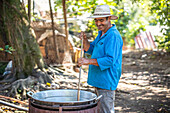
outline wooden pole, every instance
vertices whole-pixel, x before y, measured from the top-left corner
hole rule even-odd
[[[67,15],[66,9],[65,0],[62,0],[63,6],[64,17],[65,27],[66,41],[66,50],[67,52],[69,50],[68,45],[68,29],[67,31],[68,26],[67,22],[67,18],[66,13]]]
[[[31,20],[31,0],[28,0],[28,14],[29,24],[30,26]]]
[[[77,101],[80,101],[80,83],[81,77],[81,73],[82,65],[80,68],[79,75],[78,88],[77,97]],[[83,49],[83,39],[82,37],[81,44],[81,56],[80,56],[82,59]]]
[[[0,98],[9,99],[13,101],[15,101],[21,104],[29,105],[27,104],[29,103],[22,101],[21,101],[17,99],[5,96],[1,95],[0,94]]]
[[[28,112],[28,108],[22,107],[11,103],[0,100],[0,104],[14,108],[21,110],[26,111]]]
[[[58,46],[56,46],[55,32],[54,24],[53,15],[51,4],[51,0],[49,0],[50,13],[52,22],[51,25],[52,23],[53,36],[53,41],[55,53],[55,58],[58,59],[59,64],[60,62],[60,58],[59,53]]]

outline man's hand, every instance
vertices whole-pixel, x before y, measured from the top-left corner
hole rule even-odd
[[[90,43],[89,43],[87,38],[85,32],[81,31],[79,38],[82,40],[83,38],[83,46],[85,51],[89,51],[88,50],[90,46]]]
[[[83,39],[87,39],[85,32],[81,31],[79,38],[82,40]]]
[[[97,62],[97,59],[93,59],[83,58],[79,58],[78,61],[78,65],[80,66],[85,65],[89,65],[89,64],[97,66],[99,66]]]
[[[83,58],[79,58],[78,61],[78,65],[80,66],[85,65],[89,65],[89,60],[91,59]]]

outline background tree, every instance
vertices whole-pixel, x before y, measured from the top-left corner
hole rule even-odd
[[[169,48],[170,43],[169,22],[168,17],[169,19],[168,11],[169,13],[169,9],[168,7],[170,2],[167,0],[95,0],[91,1],[87,0],[70,0],[66,2],[67,6],[67,13],[72,12],[69,17],[76,17],[86,13],[87,11],[90,15],[94,12],[96,4],[97,5],[107,4],[111,6],[111,12],[119,17],[119,19],[117,20],[113,20],[112,23],[115,23],[122,36],[127,41],[129,45],[134,45],[134,37],[138,34],[139,34],[141,30],[146,31],[145,27],[151,25],[156,25],[160,23],[160,26],[163,26],[162,29],[163,36],[159,37],[158,36],[156,41],[157,41],[160,48],[165,49],[170,52],[170,46]],[[93,20],[89,20],[87,23],[88,28],[87,26],[86,32],[93,32],[94,38],[97,34],[97,29]],[[60,6],[61,2],[61,0],[55,0],[56,6]]]
[[[2,86],[0,90],[5,90],[11,88],[9,95],[10,94],[14,94],[14,95],[18,93],[18,91],[25,94],[26,90],[30,87],[35,84],[42,83],[51,82],[51,80],[44,70],[44,65],[45,67],[43,60],[38,44],[37,44],[33,30],[30,28],[29,23],[28,17],[20,1],[12,0],[7,0],[9,1],[4,0],[0,0],[0,38],[2,38],[5,40],[7,40],[10,46],[15,49],[12,59],[13,63],[12,74],[8,75],[5,76],[3,80],[0,81],[3,87]]]
[[[151,1],[149,5],[151,9],[151,13],[153,14],[155,18],[152,19],[152,23],[157,24],[159,24],[160,25],[162,29],[161,31],[163,34],[163,36],[159,36],[155,37],[157,38],[156,42],[157,41],[159,45],[158,46],[159,48],[164,49],[169,52],[170,52],[170,21],[169,23],[170,13],[169,15],[170,10],[169,5],[170,7],[170,1],[168,0],[149,0]]]
[[[146,22],[148,15],[143,13],[146,11],[143,5],[146,5],[142,3],[137,3],[130,0],[121,0],[123,1],[115,0],[112,1],[108,0],[101,1],[97,0],[90,1],[88,0],[78,0],[80,1],[70,0],[72,1],[67,1],[67,11],[69,15],[69,12],[73,12],[68,16],[73,17],[84,16],[82,15],[87,13],[91,14],[94,13],[95,7],[98,5],[107,4],[112,8],[111,13],[118,16],[120,18],[117,20],[112,20],[112,23],[115,23],[122,36],[122,37],[126,38],[127,41],[131,43],[128,43],[132,45],[134,44],[134,38],[140,31],[138,30],[144,30],[145,25],[149,24]],[[86,32],[92,32],[94,37],[92,38],[95,38],[98,32],[96,25],[95,27],[95,22],[91,19],[84,23],[86,23],[88,27],[87,26]],[[57,0],[55,1],[56,7],[60,6],[60,0]]]

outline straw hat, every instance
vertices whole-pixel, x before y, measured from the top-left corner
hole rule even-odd
[[[109,6],[107,5],[97,5],[97,6],[93,15],[87,18],[94,18],[107,17],[111,16],[111,19],[114,20],[118,19],[118,17],[113,15],[111,15]]]

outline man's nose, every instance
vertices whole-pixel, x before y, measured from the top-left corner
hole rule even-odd
[[[101,25],[101,23],[102,22],[98,21],[97,20],[96,25],[100,26],[98,25]]]

